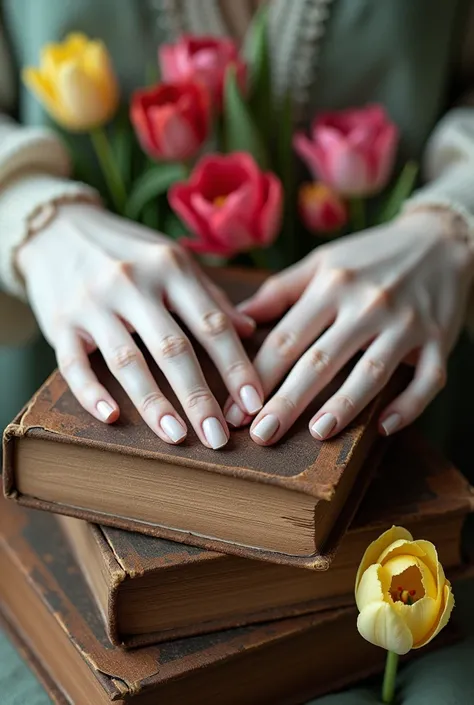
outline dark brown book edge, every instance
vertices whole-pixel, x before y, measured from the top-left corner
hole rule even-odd
[[[5,633],[23,660],[28,666],[55,705],[71,705],[70,700],[66,698],[50,676],[47,670],[36,657],[32,649],[28,648],[27,641],[20,633],[10,622],[6,612],[0,610],[0,627]]]
[[[360,454],[361,468],[358,473],[347,500],[328,538],[325,551],[308,556],[293,556],[229,543],[215,539],[209,539],[185,532],[99,512],[83,510],[68,505],[45,501],[20,494],[17,490],[15,484],[13,456],[15,452],[15,441],[22,436],[21,421],[8,426],[4,435],[4,493],[7,498],[13,499],[23,506],[54,513],[64,514],[96,524],[109,525],[120,529],[142,533],[172,541],[200,547],[213,552],[224,553],[291,566],[317,570],[327,570],[332,562],[338,545],[356,512],[379,462],[388,439],[381,439],[374,451],[376,462],[372,460],[372,455],[364,464],[363,457],[373,439],[366,432],[364,441],[359,444],[357,450]]]

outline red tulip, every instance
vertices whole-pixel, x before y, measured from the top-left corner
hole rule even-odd
[[[343,196],[354,197],[362,197],[372,195],[382,190],[387,183],[392,173],[398,142],[398,130],[395,124],[390,121],[383,107],[379,105],[371,105],[363,108],[323,114],[313,123],[311,139],[302,133],[295,135],[294,142],[295,149],[306,163],[315,179],[320,179]]]
[[[281,182],[272,172],[263,173],[248,153],[234,153],[227,155],[215,154],[203,157],[195,168],[188,182],[176,184],[169,190],[169,200],[172,207],[195,235],[195,239],[186,239],[181,242],[194,251],[229,256],[255,248],[268,246],[276,238],[281,224],[283,197]]]
[[[196,155],[208,136],[210,124],[210,103],[207,91],[203,86],[194,83],[178,84],[167,83],[151,88],[137,91],[132,98],[131,117],[136,133],[144,151],[156,160],[184,160]]]
[[[299,209],[301,218],[308,230],[315,233],[330,233],[338,230],[346,224],[348,220],[348,212],[344,201],[329,187],[322,182],[316,182],[302,185],[299,192]]]
[[[226,71],[231,64],[235,67],[238,82],[243,91],[245,86],[246,68],[244,62],[240,59],[236,43],[228,39],[222,39],[210,36],[201,36],[183,35],[175,45],[165,44],[159,49],[159,61],[163,79],[172,82],[178,82],[199,81],[206,85],[215,101],[221,106]]]

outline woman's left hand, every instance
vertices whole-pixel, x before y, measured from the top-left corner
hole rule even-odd
[[[461,329],[468,295],[473,276],[474,250],[461,218],[447,209],[409,212],[389,224],[359,233],[322,247],[296,265],[269,279],[256,295],[240,309],[260,323],[285,315],[268,336],[257,356],[255,364],[267,397],[286,376],[285,381],[251,424],[251,437],[259,445],[269,445],[279,440],[309,404],[357,352],[366,350],[343,384],[310,421],[310,432],[317,439],[326,439],[338,433],[380,392],[401,362],[408,359],[416,365],[414,378],[405,390],[381,413],[379,430],[388,436],[414,421],[445,384],[447,359]],[[236,425],[244,421],[233,407],[226,417]]]

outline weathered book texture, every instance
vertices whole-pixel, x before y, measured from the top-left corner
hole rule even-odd
[[[7,428],[4,441],[4,492],[25,505],[184,543],[202,548],[245,557],[321,569],[328,568],[335,547],[349,524],[369,482],[373,464],[365,462],[377,436],[377,416],[383,406],[400,386],[404,373],[396,376],[383,395],[374,400],[347,429],[330,442],[318,442],[308,433],[308,422],[325,398],[341,384],[342,375],[314,402],[281,443],[271,448],[261,448],[250,440],[247,429],[234,433],[227,447],[218,453],[205,448],[191,431],[186,442],[176,447],[165,444],[145,425],[120,386],[107,369],[101,357],[96,355],[92,362],[99,377],[120,405],[121,417],[115,425],[107,426],[93,419],[76,401],[59,372],[53,374],[13,424]],[[290,511],[277,513],[283,526],[272,534],[276,542],[300,530],[306,532],[315,548],[302,555],[290,555],[246,540],[234,541],[226,537],[227,524],[224,520],[218,528],[221,534],[196,530],[195,524],[200,493],[193,494],[194,507],[183,506],[178,526],[172,525],[168,514],[170,502],[147,502],[148,492],[140,470],[146,461],[147,472],[154,476],[149,461],[156,470],[156,484],[160,483],[160,470],[166,466],[171,475],[185,472],[186,482],[207,483],[210,475],[229,482],[229,492],[222,492],[223,502],[233,495],[236,480],[245,481],[249,492],[286,490],[292,502],[310,501],[312,511],[306,510],[304,523]],[[260,276],[227,271],[218,275],[233,300],[245,298],[262,281]],[[68,471],[74,480],[94,457],[95,468],[85,497],[78,498],[61,479]],[[226,392],[217,373],[204,353],[198,355],[207,378],[220,403],[226,399]],[[104,496],[116,496],[118,485],[133,487],[126,502],[121,513],[113,512],[104,503]],[[156,365],[148,357],[148,362],[163,391],[178,403]],[[220,506],[217,496],[211,496],[208,506],[202,499],[201,516],[213,516]],[[32,467],[47,442],[59,476],[54,475],[49,459]],[[40,489],[28,492],[28,483],[36,484],[41,474],[43,484]],[[250,346],[255,352],[265,335],[263,330]],[[117,470],[115,475],[102,469],[105,462],[112,462]],[[29,462],[29,481],[25,480],[26,457]],[[172,496],[178,503],[182,494],[176,489]],[[239,522],[239,531],[246,532],[245,522]],[[255,500],[255,512],[259,511],[259,503]]]
[[[404,526],[417,537],[432,541],[437,547],[441,562],[447,570],[461,563],[461,530],[467,514],[474,510],[474,491],[462,474],[415,431],[409,430],[399,436],[383,459],[376,475],[349,530],[344,537],[330,569],[316,572],[218,554],[193,547],[64,517],[61,522],[101,609],[109,636],[114,643],[132,647],[176,637],[253,623],[265,620],[354,604],[353,588],[356,572],[365,548],[381,533],[393,524]]]
[[[119,705],[155,705],[160,702],[170,705],[195,705],[198,692],[199,702],[223,705],[298,705],[321,693],[341,687],[380,670],[383,666],[385,653],[364,641],[356,629],[353,609],[338,610],[181,640],[126,652],[112,646],[107,638],[101,618],[54,518],[50,515],[23,508],[13,503],[0,500],[0,595],[1,611],[11,631],[46,685],[50,684],[56,702],[80,705],[106,705],[113,702]]]

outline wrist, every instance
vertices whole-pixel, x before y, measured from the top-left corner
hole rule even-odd
[[[66,226],[73,220],[78,218],[85,218],[90,214],[96,212],[101,206],[99,200],[86,197],[77,197],[70,199],[64,198],[44,204],[33,212],[27,220],[27,233],[26,237],[14,253],[14,264],[20,277],[26,282],[28,278],[28,274],[32,267],[37,266],[45,242],[55,238],[55,232],[61,237],[67,237],[67,231]]]
[[[419,224],[423,224],[432,233],[443,239],[451,239],[471,245],[472,241],[469,222],[458,210],[446,204],[416,203],[409,204],[399,217],[398,220],[405,223],[409,219]]]

